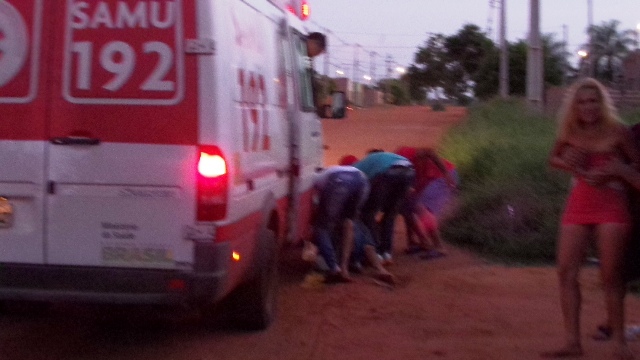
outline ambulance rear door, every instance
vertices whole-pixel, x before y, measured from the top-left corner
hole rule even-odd
[[[44,260],[43,243],[43,207],[45,183],[44,176],[45,167],[46,105],[44,86],[47,82],[47,72],[43,70],[42,65],[47,55],[44,45],[50,38],[43,31],[44,0],[10,0],[0,2],[0,262],[41,264]]]
[[[195,219],[195,181],[197,130],[196,58],[185,55],[185,39],[195,37],[194,2],[185,0],[159,1],[119,1],[111,0],[89,1],[57,0],[48,15],[57,20],[50,30],[59,35],[53,45],[50,70],[53,74],[46,146],[45,245],[45,262],[49,264],[90,266],[167,268],[189,266],[192,262],[192,244],[183,238],[183,232]]]

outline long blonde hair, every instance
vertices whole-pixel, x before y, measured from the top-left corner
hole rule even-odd
[[[598,93],[599,101],[602,113],[602,124],[603,128],[609,128],[618,126],[621,122],[614,104],[608,91],[600,82],[592,78],[584,78],[573,85],[567,92],[564,99],[559,118],[558,138],[566,140],[569,135],[575,133],[578,129],[580,125],[578,120],[577,107],[577,94],[580,89],[593,89]]]

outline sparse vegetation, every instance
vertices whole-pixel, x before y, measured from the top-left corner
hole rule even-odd
[[[550,263],[554,258],[558,219],[563,206],[569,180],[567,175],[549,168],[547,164],[547,157],[555,135],[555,123],[552,119],[533,113],[519,100],[489,102],[471,107],[467,121],[451,130],[443,141],[441,151],[442,155],[457,165],[461,178],[460,206],[455,215],[442,224],[443,235],[447,241],[471,249],[488,258],[512,264]]]
[[[568,190],[570,176],[547,166],[547,158],[555,137],[556,125],[554,119],[531,112],[521,100],[499,101],[495,100],[470,107],[468,119],[457,127],[452,129],[443,140],[440,151],[444,157],[456,164],[461,177],[460,206],[455,214],[442,224],[443,237],[449,242],[472,250],[489,259],[510,264],[546,264],[553,263],[559,219]],[[640,110],[622,112],[622,118],[627,124],[640,123]]]

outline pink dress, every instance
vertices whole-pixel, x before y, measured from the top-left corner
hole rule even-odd
[[[630,224],[632,220],[630,215],[627,191],[623,184],[619,182],[611,182],[598,186],[589,185],[583,178],[577,178],[575,184],[571,190],[566,202],[565,208],[561,220],[562,224],[588,224],[615,223]],[[593,168],[602,165],[611,159],[612,153],[593,153],[587,158],[588,168]]]

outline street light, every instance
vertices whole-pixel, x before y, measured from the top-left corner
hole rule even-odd
[[[337,74],[342,76],[343,75],[345,74],[344,71],[340,70],[336,70],[336,72]]]
[[[580,66],[583,72],[584,72],[585,67],[589,66],[587,58],[589,54],[586,50],[582,49],[577,52],[578,56],[580,56],[581,60]],[[587,74],[588,72],[588,67],[587,69]]]

